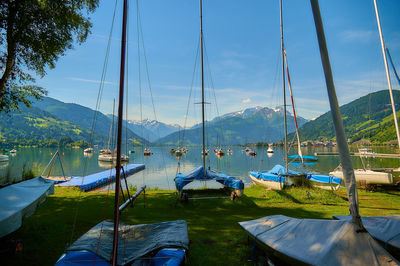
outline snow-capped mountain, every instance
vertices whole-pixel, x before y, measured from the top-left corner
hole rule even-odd
[[[155,120],[145,119],[141,121],[135,120],[128,120],[128,128],[140,136],[152,142],[153,142],[159,139],[179,130],[180,126],[176,124],[172,125],[157,121]]]
[[[243,110],[222,115],[213,119],[207,123],[207,129],[208,139],[210,144],[215,144],[219,141],[226,145],[241,144],[248,142],[277,142],[283,139],[284,112],[282,107],[272,108],[256,106],[258,107],[248,108]],[[188,144],[201,144],[201,124],[198,124],[185,131],[185,141]],[[179,134],[175,132],[161,139],[159,143],[168,144],[175,144],[179,139]],[[288,119],[288,131],[291,132],[295,131],[294,120],[290,118],[292,114],[287,111]],[[297,117],[297,121],[300,126],[304,124],[307,120],[301,117]]]

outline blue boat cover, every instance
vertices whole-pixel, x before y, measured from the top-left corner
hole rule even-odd
[[[111,181],[112,182],[116,181],[115,180],[116,171],[114,167],[113,169],[107,170],[97,173],[83,177],[74,177],[69,181],[58,184],[58,186],[78,186],[81,190],[85,191],[89,191],[98,188],[108,185]],[[130,164],[122,167],[126,175],[129,176],[134,174],[145,169],[145,164]],[[123,172],[121,168],[121,178]]]
[[[308,155],[304,155],[302,156],[304,160],[309,160],[316,161],[319,159],[315,156]],[[297,154],[295,155],[288,156],[288,159],[301,160],[301,159],[300,155]]]
[[[113,265],[104,260],[94,253],[84,250],[80,251],[71,251],[63,255],[56,264],[58,266],[76,266],[81,265],[94,266],[92,265],[101,266],[109,266]]]
[[[58,266],[76,266],[81,265],[94,266],[92,265],[101,266],[111,266],[112,264],[103,259],[99,256],[92,252],[83,250],[81,251],[70,251],[63,255],[56,264]],[[142,260],[145,262],[144,265],[161,266],[179,266],[183,260],[185,256],[185,249],[169,248],[164,248],[157,252],[157,254],[152,258],[150,264],[148,259]]]
[[[152,262],[151,265],[158,266],[179,266],[183,260],[185,256],[185,250],[181,249],[171,248],[166,248],[161,250],[152,258]]]
[[[217,173],[207,169],[204,177],[204,171],[203,166],[201,166],[189,172],[184,174],[180,173],[175,177],[174,181],[175,181],[176,188],[180,193],[186,185],[196,180],[200,181],[215,180],[225,186],[232,188],[241,190],[244,189],[244,184],[241,180],[231,176],[221,173]]]
[[[128,225],[120,223],[118,228],[118,252],[117,265],[152,265],[155,263],[148,263],[150,255],[163,249],[176,249],[170,251],[166,250],[164,253],[158,254],[158,262],[163,257],[169,259],[161,265],[179,265],[180,261],[178,263],[179,258],[183,258],[186,250],[189,248],[189,241],[186,222],[182,220],[177,220],[152,224],[146,224]],[[56,266],[65,265],[94,265],[94,259],[96,258],[96,265],[108,265],[107,262],[111,261],[112,257],[114,224],[111,222],[103,221],[92,228],[77,240],[67,249],[65,254],[57,261]],[[183,255],[179,250],[183,251]]]
[[[286,168],[280,165],[275,165],[272,169],[266,172],[256,172],[250,171],[249,174],[258,179],[261,179],[269,181],[281,182],[285,182],[285,176],[282,175],[286,173]],[[311,181],[332,184],[330,183],[336,184],[340,184],[341,182],[341,178],[327,175],[314,174],[310,173],[305,173],[307,179]],[[289,170],[289,174],[294,174],[292,175],[300,174],[302,173],[294,171],[293,170]]]
[[[326,175],[312,174],[307,174],[307,176],[306,177],[311,181],[323,183],[336,184],[338,184],[338,186],[341,182],[341,178],[333,176]]]

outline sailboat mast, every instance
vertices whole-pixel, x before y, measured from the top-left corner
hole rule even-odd
[[[285,77],[285,70],[284,51],[283,30],[283,19],[282,4],[282,0],[280,0],[280,19],[281,39],[281,46],[282,66],[282,73],[283,87],[284,107],[284,135],[285,133],[284,144],[285,156],[286,168],[287,174],[289,170],[288,167],[288,154],[287,133],[287,123],[286,102],[286,98]]]
[[[200,31],[201,51],[201,78],[202,98],[202,103],[201,101],[202,107],[202,148],[203,170],[203,174],[204,178],[206,176],[205,151],[205,111],[204,82],[204,76],[203,55],[203,38],[202,17],[202,0],[200,0]]]
[[[398,149],[400,149],[400,136],[396,112],[393,95],[392,91],[392,87],[390,77],[389,71],[387,58],[385,50],[385,45],[383,36],[381,28],[380,19],[378,9],[377,2],[378,1],[374,0],[374,4],[377,21],[378,28],[379,32],[382,50],[385,66],[386,74],[388,85],[391,102],[395,127],[396,128],[396,132],[398,143]]]
[[[118,119],[117,144],[116,172],[115,192],[114,211],[114,228],[113,241],[112,262],[113,266],[117,264],[118,238],[119,212],[119,201],[120,183],[121,163],[122,129],[123,108],[124,90],[125,59],[126,47],[126,33],[127,11],[127,0],[124,0],[123,5],[123,17],[122,26],[121,49],[120,76],[119,89]]]
[[[114,97],[113,104],[112,120],[111,122],[109,134],[107,149],[107,151],[111,151],[110,148],[110,144],[112,132],[112,129],[114,124],[114,120],[115,104],[115,99]]]
[[[310,0],[312,8],[317,35],[322,63],[324,71],[328,95],[334,125],[339,152],[340,159],[342,166],[343,175],[349,200],[349,207],[353,222],[360,231],[364,229],[359,213],[358,204],[358,196],[356,187],[356,183],[353,166],[351,161],[348,147],[338,102],[336,94],[332,72],[327,48],[321,16],[319,8],[318,0]]]

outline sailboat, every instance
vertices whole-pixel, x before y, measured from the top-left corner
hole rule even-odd
[[[266,252],[269,259],[278,261],[285,264],[332,265],[399,265],[398,261],[383,248],[365,229],[359,213],[358,204],[358,198],[354,173],[347,144],[342,120],[335,90],[323,28],[322,21],[317,0],[311,0],[312,11],[314,18],[328,93],[338,146],[344,174],[351,216],[350,220],[297,219],[281,215],[269,216],[254,220],[239,223],[252,239]],[[282,19],[282,0],[280,3]]]
[[[309,173],[305,173],[289,170],[289,159],[301,161],[304,166],[306,160],[311,161],[317,160],[316,156],[308,156],[302,155],[296,115],[290,78],[286,52],[285,50],[283,36],[283,23],[282,12],[281,15],[281,46],[282,68],[283,93],[284,107],[284,132],[285,136],[284,141],[285,158],[286,168],[281,165],[276,165],[270,170],[265,172],[255,171],[250,171],[248,174],[252,181],[257,184],[262,185],[268,188],[278,190],[282,189],[286,186],[301,185],[312,183],[321,188],[326,189],[338,189],[341,183],[341,178],[334,176]],[[287,78],[293,111],[294,123],[295,123],[298,148],[298,154],[296,155],[288,156],[287,129],[286,86],[285,72],[287,74]]]
[[[125,67],[127,7],[127,0],[123,1],[123,14],[121,48],[121,55],[118,112],[116,170],[115,189],[114,218],[114,222],[103,221],[92,228],[72,244],[61,257],[55,265],[112,265],[125,265],[129,264],[142,265],[179,265],[184,258],[189,245],[186,221],[181,220],[151,224],[126,225],[119,222],[120,213],[145,190],[145,185],[140,189],[123,204],[119,205],[120,193],[121,161],[122,135],[122,122],[124,91],[124,83]]]
[[[205,158],[208,154],[208,150],[206,150],[205,141],[205,103],[204,80],[203,51],[203,34],[202,11],[202,0],[200,0],[200,31],[201,71],[201,77],[202,99],[201,103],[202,109],[202,161],[203,165],[187,173],[178,173],[174,179],[176,188],[179,192],[181,199],[187,200],[187,193],[183,193],[183,188],[188,184],[194,181],[203,181],[214,180],[226,187],[233,189],[231,196],[232,200],[237,196],[241,196],[242,192],[244,188],[244,184],[242,180],[236,178],[222,173],[217,173],[213,171],[206,167],[206,162]]]

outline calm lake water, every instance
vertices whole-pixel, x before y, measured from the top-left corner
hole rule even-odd
[[[135,154],[130,154],[130,163],[143,163],[147,166],[145,170],[128,178],[128,183],[138,187],[145,184],[149,187],[162,189],[175,190],[174,179],[177,172],[185,172],[190,171],[202,164],[201,147],[188,147],[189,152],[179,160],[168,151],[173,147],[151,147],[152,155],[144,158],[142,148],[135,148]],[[232,147],[233,154],[218,158],[212,151],[206,159],[206,164],[211,166],[211,169],[241,178],[248,184],[252,183],[246,173],[251,170],[268,170],[277,164],[284,165],[284,153],[282,149],[274,148],[275,153],[271,156],[266,153],[266,148],[255,148],[258,156],[252,157],[243,152],[243,147]],[[9,182],[15,180],[20,180],[23,167],[32,169],[36,175],[41,175],[56,149],[44,148],[19,148],[15,155],[11,155],[8,163],[0,164],[0,183]],[[83,149],[61,149],[63,164],[67,175],[82,176],[106,170],[112,168],[111,164],[98,162],[98,151],[88,156],[84,155]],[[294,170],[317,172],[323,174],[327,174],[339,165],[339,156],[319,156],[318,161],[315,165],[305,166],[289,166]],[[375,168],[388,167],[400,167],[400,159],[376,158],[362,158],[352,156],[354,168],[361,168],[368,165]],[[302,150],[304,155],[312,155],[316,152],[338,151],[334,148],[308,148]],[[215,182],[198,182],[186,187],[220,187]],[[394,153],[393,149],[386,147],[376,147],[372,150],[381,153]],[[57,160],[53,168],[52,176],[61,175],[61,168]]]

